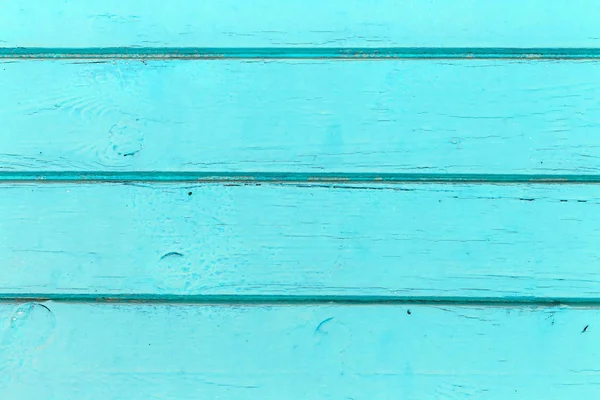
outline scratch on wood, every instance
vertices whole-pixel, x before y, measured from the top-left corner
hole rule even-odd
[[[170,258],[174,258],[183,257],[184,255],[184,254],[177,252],[171,252],[164,254],[160,259],[162,260]]]
[[[329,332],[322,330],[323,326],[335,318],[331,317],[329,317],[318,324],[316,328],[314,333],[316,334],[321,333],[327,334]]]

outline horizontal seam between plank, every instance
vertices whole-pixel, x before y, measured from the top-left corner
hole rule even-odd
[[[68,303],[147,304],[162,304],[235,305],[325,305],[329,304],[350,305],[422,305],[441,306],[445,305],[460,306],[479,306],[502,307],[527,306],[553,307],[560,306],[577,306],[600,307],[600,298],[543,297],[445,297],[429,296],[425,297],[413,296],[363,296],[325,295],[303,296],[267,295],[178,295],[134,294],[62,294],[40,293],[18,293],[12,294],[0,293],[0,302],[42,302],[51,301]]]
[[[490,174],[430,173],[337,173],[333,172],[319,173],[253,172],[214,172],[122,171],[35,171],[17,172],[0,171],[0,183],[161,183],[244,183],[256,184],[260,183],[269,184],[334,184],[357,183],[375,184],[412,183],[501,183],[582,184],[595,184],[600,183],[600,175],[538,174]]]
[[[87,48],[47,48],[13,47],[11,48],[0,48],[0,58],[5,59],[119,59],[154,60],[187,59],[191,60],[214,59],[359,59],[547,59],[551,60],[588,59],[600,59],[600,48],[454,48],[408,47],[355,48],[351,47],[342,48],[226,48],[186,47],[181,48],[169,47],[109,47]]]

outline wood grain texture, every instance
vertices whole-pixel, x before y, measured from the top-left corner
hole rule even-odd
[[[424,400],[477,398],[485,400],[595,398],[600,394],[600,375],[597,362],[600,331],[594,323],[599,317],[598,309],[554,308],[394,307],[303,306],[299,307],[219,306],[84,305],[48,302],[44,304],[0,305],[0,317],[7,323],[3,326],[0,365],[0,394],[3,398],[28,400],[42,398],[50,400],[175,399],[217,398],[224,399],[389,399]]]
[[[381,62],[305,61],[276,62],[208,61],[77,63],[63,61],[41,62],[27,61],[0,63],[0,120],[0,171],[198,171],[203,172],[386,173],[565,174],[599,174],[600,136],[595,133],[600,122],[600,69],[597,62],[432,61],[414,60]]]
[[[507,0],[500,2],[472,0],[437,0],[415,1],[375,0],[290,0],[283,2],[275,0],[255,0],[251,2],[238,0],[182,0],[167,2],[160,0],[107,0],[100,2],[89,2],[58,0],[16,0],[2,2],[0,9],[0,47],[105,47],[152,46],[265,47],[488,47],[597,47],[600,42],[600,10],[594,0]]]
[[[600,65],[600,8],[595,0],[422,0],[252,0],[108,0],[97,2],[58,0],[13,0],[0,3],[0,400],[243,399],[593,399],[600,398],[599,339],[600,281],[600,134]]]
[[[178,295],[357,296],[424,297],[499,298],[518,299],[526,297],[600,300],[599,271],[600,214],[595,211],[600,203],[600,187],[593,185],[488,185],[472,184],[345,185],[97,184],[55,184],[0,184],[0,289],[4,295],[26,296],[63,295],[138,295],[161,296]]]

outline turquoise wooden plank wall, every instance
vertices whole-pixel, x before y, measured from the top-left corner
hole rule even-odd
[[[400,0],[201,0],[107,0],[100,2],[56,0],[17,0],[0,2],[0,399],[8,399],[386,399],[594,399],[600,397],[600,113],[600,6],[593,0]]]

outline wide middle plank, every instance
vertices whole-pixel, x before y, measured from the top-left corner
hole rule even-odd
[[[111,184],[0,184],[0,291],[7,296],[147,295],[153,297],[176,295],[323,296],[373,296],[441,298],[453,297],[484,298],[565,298],[577,300],[599,300],[600,224],[600,186],[548,184],[493,185],[463,184],[359,185],[333,185]]]
[[[344,173],[598,174],[600,170],[600,135],[596,134],[600,121],[600,65],[596,62],[547,62],[398,60],[394,61],[296,61],[290,62],[194,61],[121,61],[97,63],[78,63],[63,61],[24,61],[0,64],[0,171],[164,171]]]

